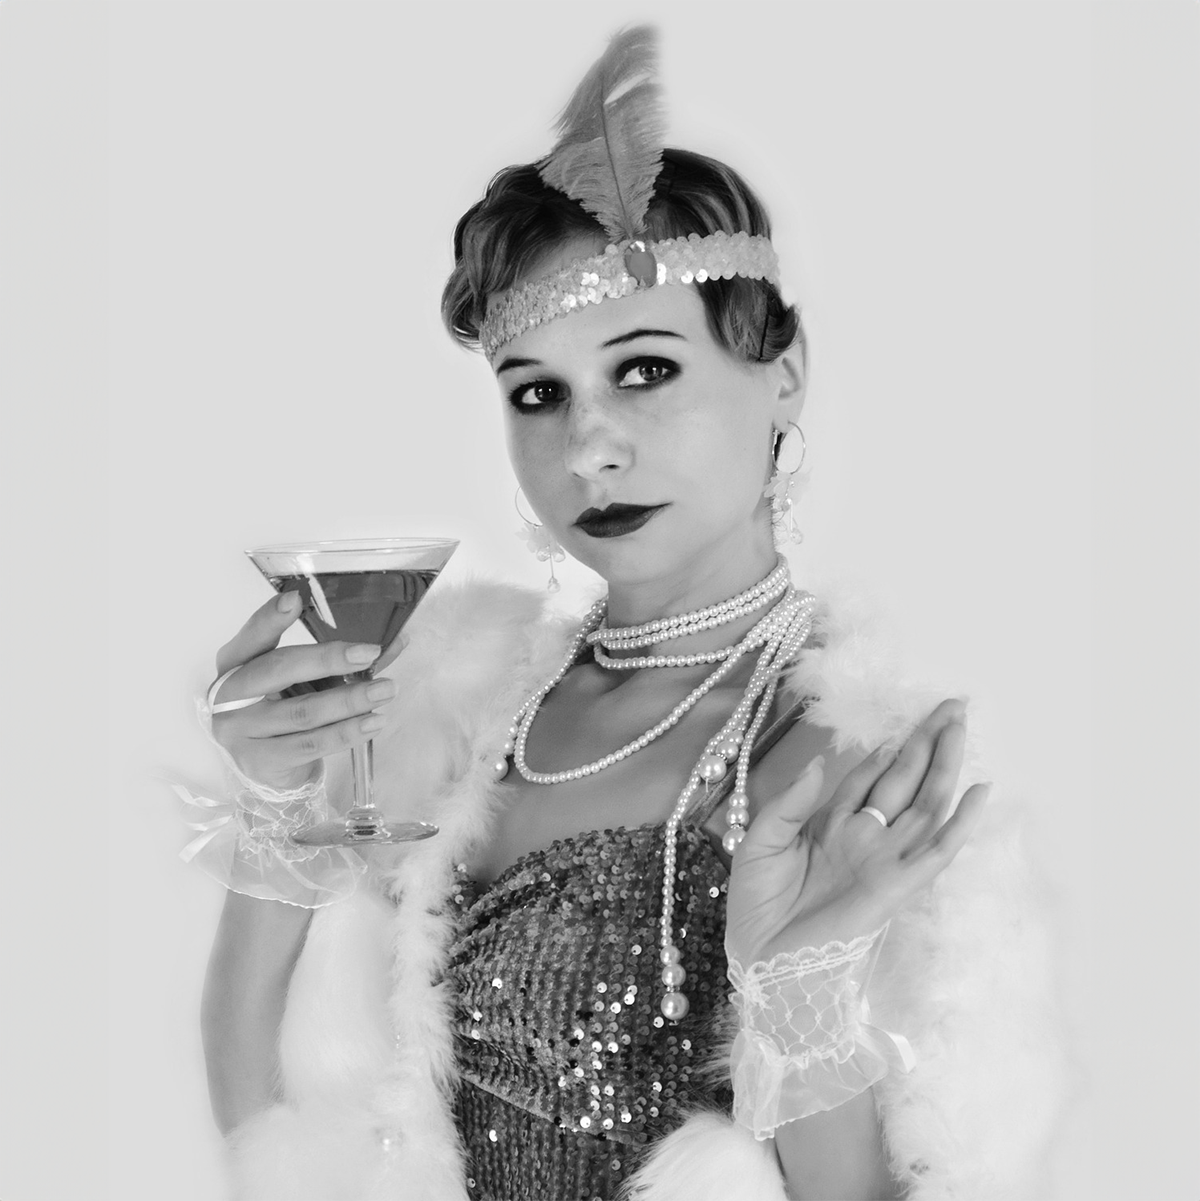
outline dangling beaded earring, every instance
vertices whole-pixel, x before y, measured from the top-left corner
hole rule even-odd
[[[525,516],[522,510],[521,504],[523,497],[519,486],[514,497],[514,503],[523,528],[516,532],[516,536],[524,540],[528,549],[533,553],[539,562],[549,562],[550,576],[546,591],[557,593],[561,586],[555,575],[554,562],[562,562],[565,558],[565,552],[547,527]]]
[[[787,541],[798,543],[803,542],[803,536],[795,521],[792,491],[806,455],[806,441],[799,425],[789,421],[789,430],[777,434],[773,455],[775,470],[763,494],[771,500],[773,528],[777,545]]]

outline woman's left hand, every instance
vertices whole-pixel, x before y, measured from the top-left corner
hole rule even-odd
[[[734,855],[728,893],[726,946],[729,956],[745,965],[837,939],[844,942],[879,929],[911,896],[927,885],[946,867],[968,839],[981,814],[991,784],[973,784],[950,817],[965,746],[964,705],[949,699],[938,706],[916,729],[897,754],[876,750],[850,771],[826,804],[812,812],[822,786],[821,758],[814,761],[793,786],[763,806]],[[884,815],[887,826],[862,808],[869,805]]]

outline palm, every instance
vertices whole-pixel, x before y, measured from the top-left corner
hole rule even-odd
[[[968,790],[953,817],[949,817],[961,766],[965,736],[960,703],[952,701],[939,706],[916,730],[895,758],[879,750],[868,756],[845,777],[828,802],[811,812],[821,786],[820,770],[806,772],[791,789],[764,806],[734,856],[727,911],[727,947],[731,956],[745,964],[808,945],[816,947],[835,938],[843,942],[878,929],[905,901],[943,870],[967,839],[979,815],[988,788],[979,784]],[[887,828],[861,808],[869,803],[888,818]]]

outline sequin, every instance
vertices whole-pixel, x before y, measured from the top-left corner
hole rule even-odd
[[[512,289],[490,308],[480,330],[480,343],[486,357],[491,361],[503,346],[531,328],[571,313],[591,303],[631,295],[643,287],[627,270],[623,246],[609,245],[602,254],[575,261],[556,272]],[[743,232],[732,234],[719,231],[702,237],[676,238],[650,243],[646,247],[656,261],[655,284],[690,284],[694,279],[743,277],[767,279],[778,287],[779,275],[777,255],[768,239]]]
[[[727,875],[705,832],[685,824],[678,839],[677,918],[693,935],[680,943],[693,1007],[682,1023],[665,1024],[657,1009],[662,989],[656,945],[663,844],[661,826],[586,833],[523,857],[487,889],[466,880],[445,976],[454,998],[454,1029],[461,1084],[456,1101],[456,1119],[467,1153],[472,1201],[582,1201],[597,1196],[611,1200],[639,1161],[635,1151],[675,1129],[696,1106],[730,1108],[728,1085],[708,1079],[692,1082],[692,1066],[714,1052],[723,1037],[720,1020],[729,1012],[723,950],[724,898],[710,892]],[[706,957],[700,948],[705,941],[718,950]]]

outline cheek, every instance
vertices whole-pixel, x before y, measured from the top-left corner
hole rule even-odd
[[[760,423],[750,419],[748,414],[742,414],[743,419],[716,421],[704,433],[703,437],[691,441],[687,449],[681,448],[680,453],[692,455],[692,464],[704,487],[710,494],[715,507],[718,502],[727,504],[735,498],[740,508],[745,503],[753,504],[766,485],[769,468],[769,428],[759,429]]]
[[[532,502],[537,495],[547,495],[552,489],[556,473],[551,469],[556,451],[553,431],[548,428],[549,423],[513,416],[506,418],[506,440],[509,460],[517,479],[526,495]],[[561,452],[557,458],[561,464]]]

